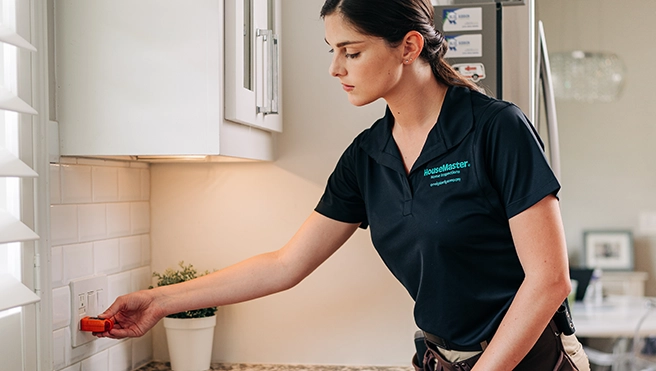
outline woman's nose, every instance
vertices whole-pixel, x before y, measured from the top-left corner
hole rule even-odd
[[[330,65],[329,68],[329,74],[334,77],[336,77],[344,75],[344,69],[337,59],[336,55],[332,60]]]

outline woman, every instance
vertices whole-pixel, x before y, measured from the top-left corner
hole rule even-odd
[[[388,105],[385,116],[358,136],[342,155],[316,208],[290,241],[278,251],[262,254],[194,281],[121,296],[101,317],[115,319],[116,327],[110,332],[96,335],[117,338],[142,335],[166,315],[178,311],[246,301],[293,287],[333,254],[357,229],[371,226],[372,240],[383,260],[415,300],[415,320],[427,337],[426,369],[521,370],[574,369],[568,356],[560,361],[569,366],[555,367],[564,346],[551,320],[570,290],[566,247],[556,194],[561,188],[545,160],[537,134],[518,108],[509,103],[495,100],[477,92],[477,88],[454,72],[445,62],[446,40],[433,28],[433,8],[429,0],[378,0],[374,7],[368,0],[327,0],[320,13],[325,22],[325,40],[332,49],[331,75],[339,79],[351,103],[360,107],[383,97]],[[581,370],[587,369],[587,360],[574,336],[565,340]]]

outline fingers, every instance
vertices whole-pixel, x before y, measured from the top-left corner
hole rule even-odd
[[[128,337],[136,337],[141,336],[136,333],[134,328],[128,327],[123,328],[119,322],[110,331],[100,332],[94,332],[93,335],[100,338],[122,339]]]
[[[130,337],[130,335],[127,330],[120,330],[114,329],[108,332],[97,332],[91,333],[95,336],[99,338],[121,339],[128,337]]]
[[[128,337],[136,337],[141,336],[153,326],[158,321],[153,316],[149,307],[148,296],[136,292],[131,294],[118,297],[104,312],[97,316],[102,319],[110,319],[114,321],[114,326],[112,330],[92,334],[97,337],[105,337],[115,339],[120,339]]]
[[[119,297],[113,302],[111,306],[102,313],[97,316],[98,318],[105,319],[114,317],[119,311],[121,306],[120,302],[121,298]]]

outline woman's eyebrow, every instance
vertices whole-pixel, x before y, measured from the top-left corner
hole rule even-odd
[[[363,41],[342,41],[344,42],[337,43],[335,47],[338,48],[339,48],[350,45],[361,43],[365,42]],[[324,41],[329,45],[331,44],[324,38]]]

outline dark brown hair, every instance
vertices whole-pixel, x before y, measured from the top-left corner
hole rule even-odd
[[[414,30],[420,33],[424,39],[424,47],[419,56],[429,63],[433,73],[437,80],[449,86],[462,86],[474,90],[481,90],[478,86],[463,77],[457,72],[445,61],[444,56],[448,47],[445,37],[434,26],[434,11],[430,0],[326,0],[320,14],[322,18],[335,13],[339,13],[360,32],[367,35],[381,38],[394,48],[400,44],[407,33]]]

